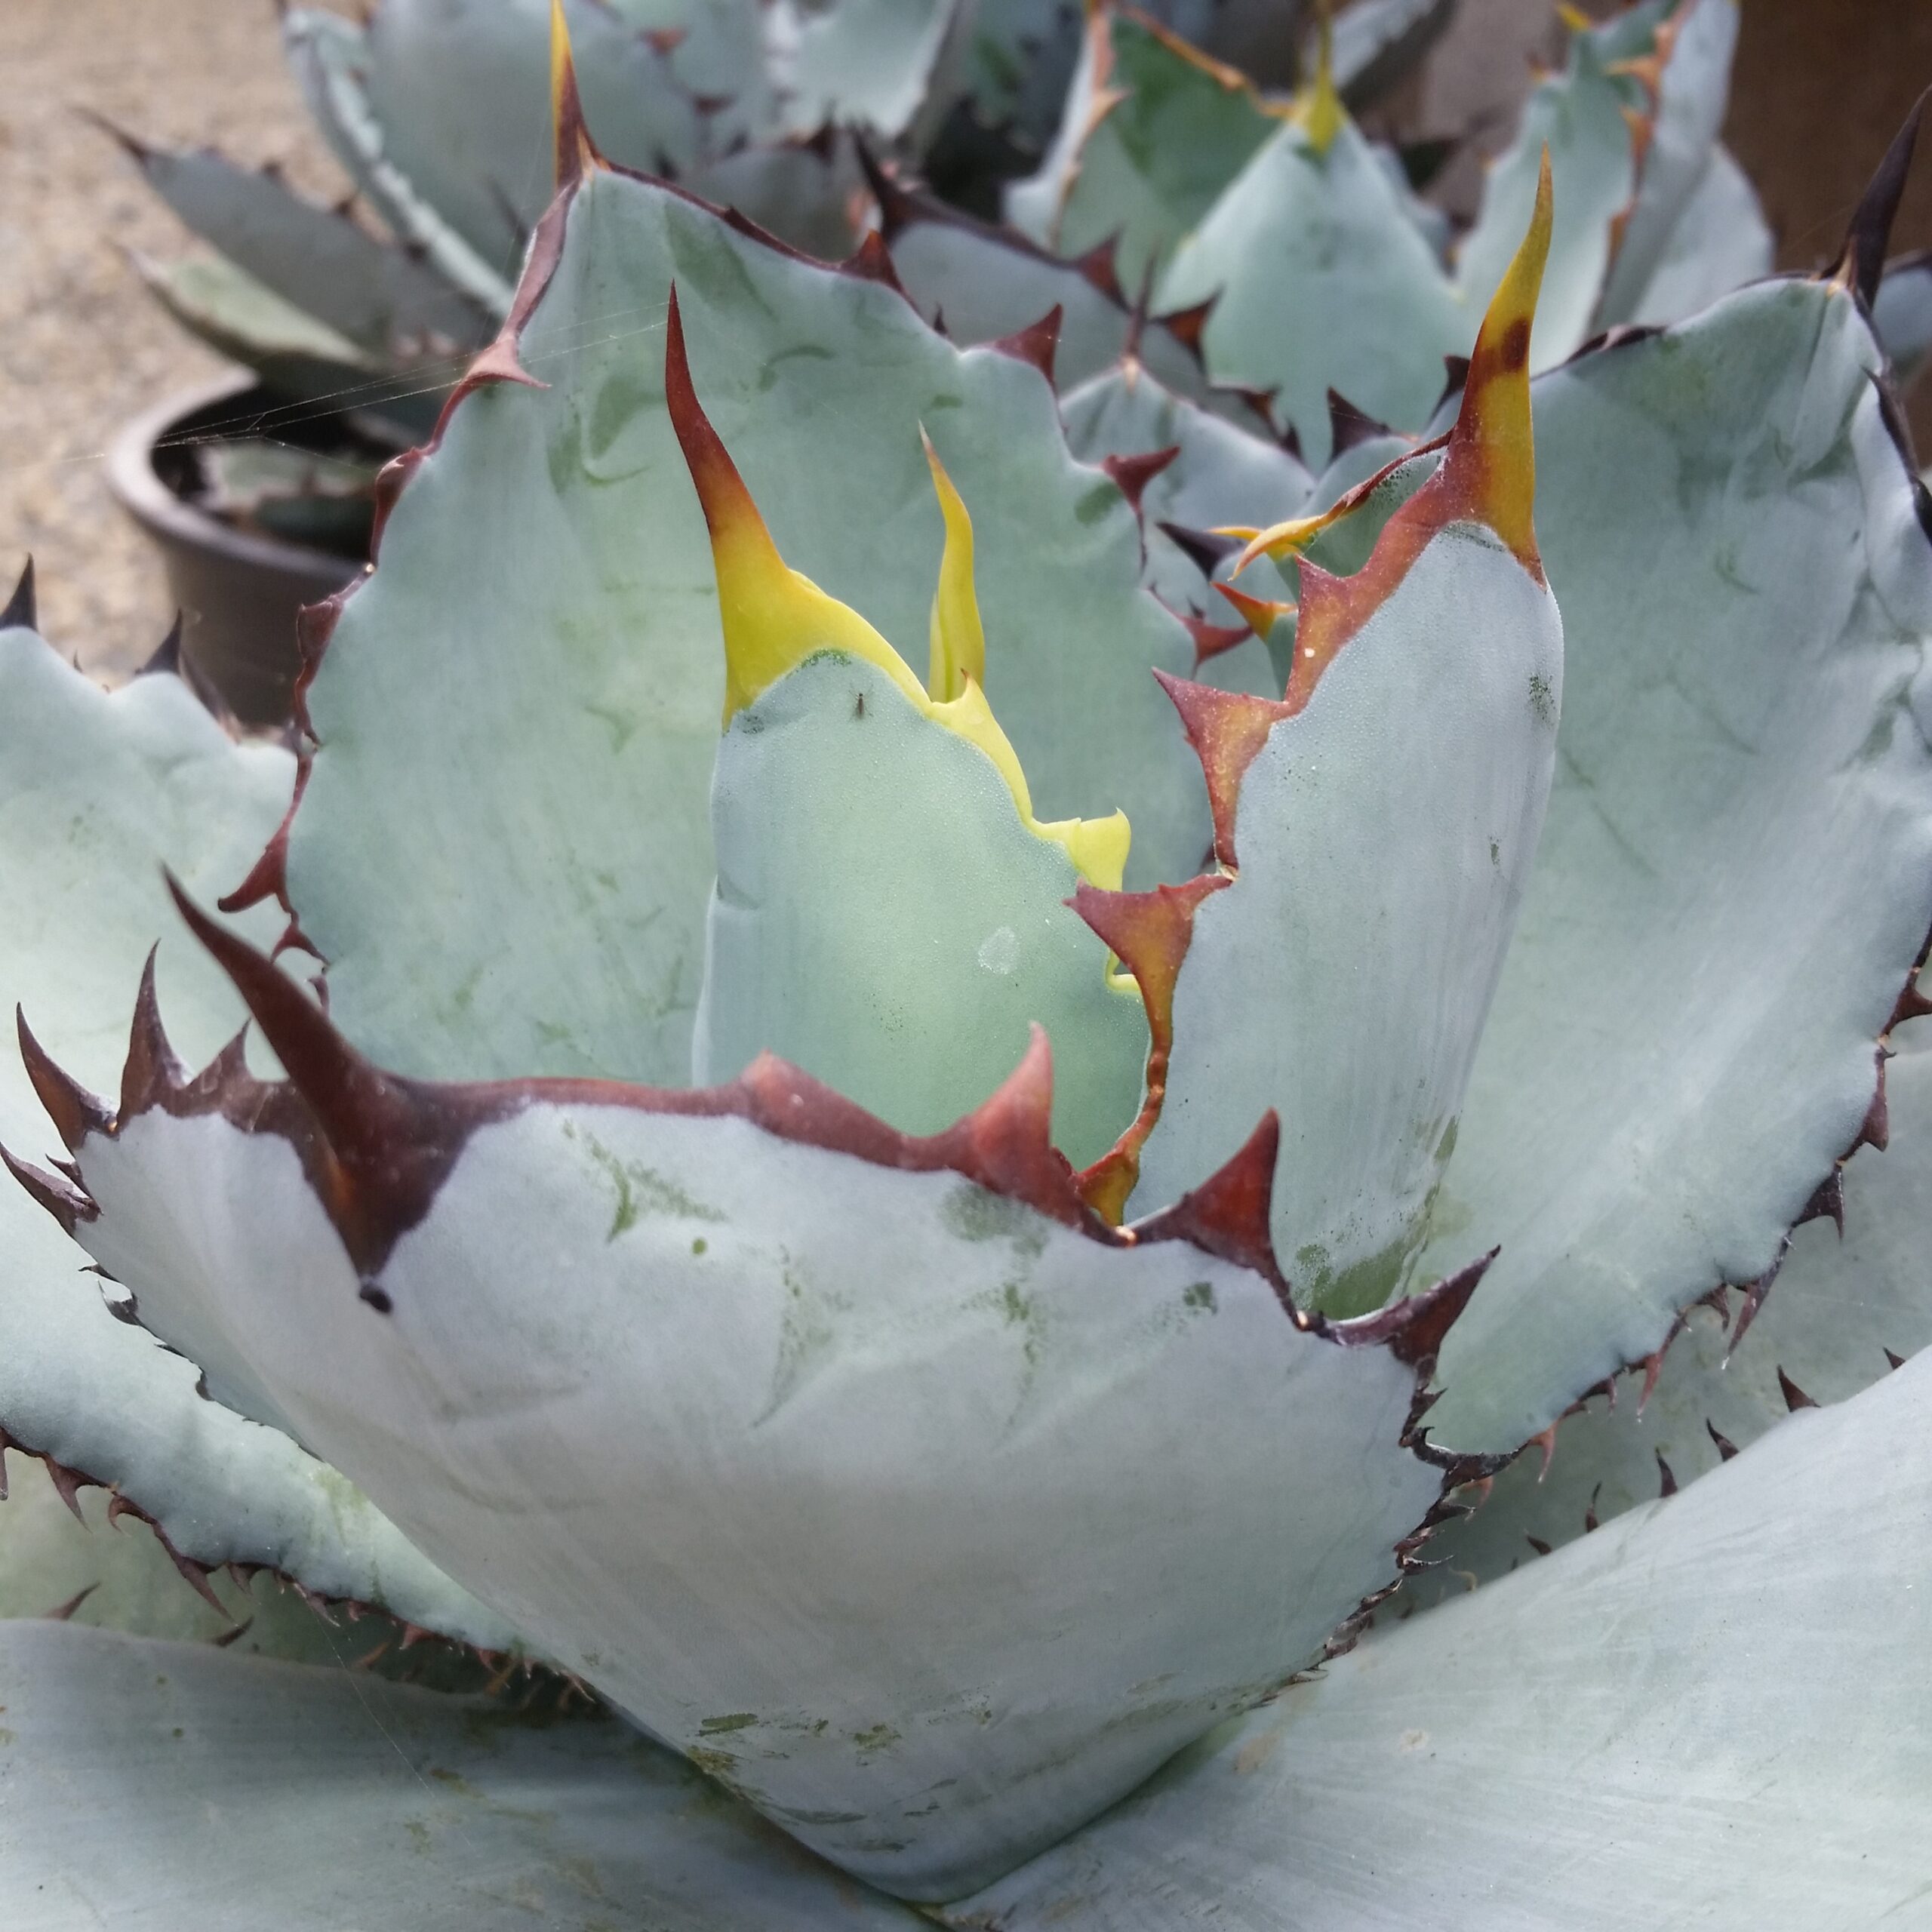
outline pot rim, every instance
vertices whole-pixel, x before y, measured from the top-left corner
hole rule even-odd
[[[369,567],[339,552],[242,531],[182,499],[159,476],[152,462],[152,450],[184,420],[218,404],[268,393],[251,371],[238,369],[168,395],[128,419],[109,444],[105,467],[109,489],[125,511],[154,537],[211,550],[276,572],[313,574],[335,573],[348,581]]]

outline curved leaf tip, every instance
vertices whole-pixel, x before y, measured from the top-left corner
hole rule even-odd
[[[581,103],[568,23],[561,0],[551,0],[549,29],[549,90],[552,128],[555,183],[560,190],[577,186],[586,174],[608,166],[590,137]]]
[[[947,534],[929,629],[934,689],[930,695],[893,645],[858,614],[785,563],[742,477],[699,402],[692,381],[675,286],[668,307],[665,374],[666,407],[710,530],[726,663],[724,727],[783,676],[823,650],[842,653],[881,669],[921,715],[971,741],[998,769],[1029,832],[1063,848],[1081,876],[1111,889],[1121,883],[1129,848],[1131,828],[1122,812],[1092,820],[1038,820],[1018,756],[991,709],[977,671],[983,672],[986,645],[973,586],[971,524],[964,504],[921,430]]]

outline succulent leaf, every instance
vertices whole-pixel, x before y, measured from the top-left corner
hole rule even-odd
[[[367,32],[331,11],[298,7],[282,16],[285,46],[303,95],[339,160],[401,242],[417,248],[461,294],[490,314],[501,315],[508,309],[521,236],[507,229],[500,209],[492,205],[493,223],[482,249],[443,214],[441,205],[413,179],[408,165],[392,151],[392,135],[371,95],[373,55]]]
[[[1678,1495],[1632,1513],[1515,1576],[1390,1629],[1181,1757],[1106,1819],[943,1915],[950,1925],[1013,1932],[1168,1932],[1191,1927],[1409,1926],[1425,1900],[1429,1923],[1456,1932],[1620,1923],[1871,1924],[1909,1915],[1927,1879],[1921,1823],[1932,1785],[1923,1738],[1931,1715],[1924,1671],[1877,1662],[1922,1658],[1932,1632],[1925,1577],[1932,1563],[1932,1356],[1841,1407],[1792,1417],[1764,1442]]]
[[[382,0],[367,26],[366,96],[386,158],[486,261],[512,278],[525,239],[551,198],[550,0]],[[774,106],[762,61],[761,11],[755,0],[711,0],[621,8],[597,0],[561,0],[561,12],[574,51],[584,112],[601,150],[621,165],[677,171],[728,152],[737,138],[768,127]]]
[[[655,1932],[911,1932],[925,1921],[824,1866],[728,1799],[691,1767],[617,1721],[519,1716],[499,1701],[442,1695],[341,1670],[261,1661],[186,1644],[144,1642],[47,1622],[0,1626],[0,1694],[10,1718],[0,1777],[7,1807],[0,1832],[0,1904],[14,1924],[59,1927],[76,1895],[97,1913],[236,1931],[260,1921],[266,1897],[283,1932],[331,1932],[376,1918],[424,1932],[519,1932],[534,1921],[650,1925]],[[83,1835],[71,1829],[76,1810],[113,1819],[113,1829]]]
[[[674,1082],[686,1078],[712,864],[706,808],[725,666],[705,528],[663,404],[658,327],[675,275],[700,389],[788,561],[895,638],[925,636],[944,540],[918,429],[927,425],[975,519],[980,605],[992,651],[986,693],[1029,777],[1041,820],[1123,808],[1135,826],[1130,884],[1191,872],[1210,835],[1197,778],[1149,666],[1186,673],[1194,663],[1191,637],[1140,587],[1137,520],[1115,485],[1068,454],[1047,385],[1008,355],[951,347],[891,287],[791,257],[663,186],[598,170],[558,209],[561,248],[547,287],[533,273],[521,358],[554,387],[497,385],[467,395],[395,500],[373,577],[343,601],[306,702],[321,745],[288,845],[288,884],[309,936],[329,961],[333,1010],[365,1048],[417,1074],[603,1073]],[[452,614],[457,587],[493,586]]]
[[[1548,152],[1558,215],[1531,351],[1531,367],[1538,371],[1561,362],[1592,334],[1599,297],[1612,262],[1617,224],[1638,191],[1632,120],[1644,97],[1634,78],[1611,70],[1617,64],[1602,45],[1603,31],[1573,34],[1565,70],[1540,80],[1525,102],[1514,139],[1491,167],[1475,224],[1463,241],[1457,259],[1457,284],[1467,301],[1484,303],[1512,258],[1534,198],[1542,155]],[[1462,342],[1444,342],[1443,352],[1460,351]],[[1398,428],[1420,426],[1392,417]]]
[[[931,619],[931,694],[891,645],[859,616],[788,568],[693,393],[675,306],[666,380],[672,415],[709,524],[724,636],[727,715],[712,787],[716,866],[692,1060],[700,1084],[731,1080],[764,1051],[775,1051],[905,1132],[933,1134],[971,1110],[1022,1057],[1037,1025],[1057,1049],[1054,1137],[1078,1164],[1098,1158],[1134,1114],[1148,1041],[1134,989],[1112,983],[1103,946],[1068,904],[1082,878],[1117,891],[1128,852],[1126,819],[1043,824],[1033,814],[1026,777],[984,698],[986,646],[974,597],[971,518],[929,441],[926,448],[947,531]]]
[[[1775,253],[1774,238],[1751,183],[1727,149],[1715,148],[1699,183],[1682,208],[1628,320],[1633,326],[1664,326],[1699,312],[1725,294],[1770,274]]]
[[[918,122],[932,122],[952,98],[951,72],[964,60],[963,35],[973,26],[974,8],[961,0],[837,0],[830,6],[801,6],[795,0],[778,0],[764,32],[783,48],[771,78],[783,106],[780,124],[795,134],[809,136],[834,123],[867,129],[889,139],[906,134]]]
[[[239,269],[296,308],[383,361],[405,361],[478,348],[491,331],[491,319],[402,248],[376,239],[345,214],[304,200],[273,174],[240,168],[213,149],[174,150],[125,142],[148,182],[183,222]]]
[[[344,336],[280,297],[234,264],[219,257],[192,254],[162,265],[136,256],[134,264],[152,294],[177,322],[221,355],[255,370],[275,395],[292,401],[339,398],[346,392],[382,394],[369,386],[383,377],[382,365]]]
[[[1238,869],[1233,885],[1201,906],[1174,1001],[1174,1044],[1163,1111],[1142,1157],[1142,1201],[1171,1199],[1238,1138],[1243,1120],[1272,1107],[1284,1128],[1274,1200],[1275,1239],[1303,1303],[1347,1317],[1376,1307],[1407,1281],[1427,1232],[1429,1205],[1454,1143],[1463,1094],[1537,843],[1554,759],[1563,680],[1562,628],[1538,563],[1528,509],[1535,490],[1525,354],[1551,218],[1546,178],[1537,219],[1480,337],[1460,418],[1441,469],[1387,524],[1361,573],[1338,579],[1303,561],[1293,668],[1280,706],[1178,697],[1214,795],[1220,857]]]
[[[1459,1448],[1524,1441],[1596,1383],[1658,1349],[1679,1312],[1721,1283],[1756,1281],[1775,1263],[1789,1226],[1861,1131],[1873,1097],[1873,1048],[1932,921],[1932,821],[1925,647],[1932,630],[1932,548],[1874,379],[1883,358],[1850,294],[1833,284],[1776,282],[1740,292],[1678,328],[1586,356],[1535,384],[1540,532],[1568,641],[1558,769],[1540,854],[1464,1108],[1455,1161],[1435,1206],[1430,1264],[1445,1269],[1497,1240],[1503,1250],[1447,1349],[1435,1428]]]
[[[1649,301],[1654,275],[1718,153],[1718,139],[1727,104],[1730,77],[1739,26],[1740,0],[1681,0],[1663,14],[1651,34],[1651,51],[1623,64],[1644,89],[1641,134],[1636,144],[1637,187],[1632,204],[1618,220],[1613,236],[1613,257],[1592,321],[1598,328],[1636,320]],[[1681,309],[1665,319],[1674,320],[1691,311]],[[1752,198],[1756,226],[1764,226]]]
[[[1318,141],[1304,117],[1287,123],[1257,152],[1192,234],[1178,245],[1158,285],[1161,306],[1173,309],[1214,298],[1203,333],[1204,354],[1217,380],[1276,392],[1275,410],[1317,468],[1331,453],[1328,395],[1333,389],[1379,420],[1404,430],[1422,426],[1441,391],[1441,357],[1468,348],[1472,320],[1441,268],[1432,245],[1404,208],[1406,197],[1352,121],[1343,115],[1325,142]],[[1531,197],[1515,209],[1512,249],[1528,223]]]
[[[1080,260],[1062,260],[1008,230],[986,226],[928,197],[910,193],[875,174],[873,184],[881,198],[883,231],[900,282],[921,312],[961,345],[997,342],[1056,310],[1061,315],[1054,363],[1056,383],[1068,389],[1100,374],[1131,352],[1171,389],[1196,400],[1207,399],[1209,384],[1198,354],[1160,320],[1140,318],[1121,292],[1109,246]]]
[[[1691,1307],[1657,1360],[1637,1366],[1615,1391],[1595,1395],[1555,1429],[1548,1460],[1534,1447],[1496,1478],[1494,1491],[1473,1517],[1447,1527],[1429,1552],[1444,1567],[1411,1586],[1423,1590],[1438,1577],[1454,1591],[1531,1561],[1536,1543],[1558,1546],[1583,1533],[1591,1515],[1601,1522],[1657,1497],[1666,1468],[1674,1484],[1685,1484],[1756,1439],[1789,1412],[1788,1386],[1817,1403],[1835,1403],[1855,1394],[1932,1340],[1932,1292],[1924,1263],[1927,1235],[1924,1158],[1932,1143],[1932,1023],[1919,1017],[1893,1032],[1884,1079],[1890,1137],[1885,1149],[1862,1149],[1824,1190],[1767,1283]]]
[[[1205,55],[1155,20],[1117,0],[1105,0],[1088,14],[1088,49],[1068,96],[1062,130],[1039,176],[1008,186],[1004,199],[1008,218],[1023,232],[1065,256],[1077,256],[1109,241],[1115,243],[1115,270],[1127,285],[1137,288],[1178,239],[1189,232],[1279,124],[1244,75]]]
[[[157,875],[164,854],[195,881],[218,888],[266,834],[286,798],[292,761],[278,748],[235,746],[174,675],[146,675],[110,696],[83,678],[28,630],[0,629],[0,818],[9,829],[5,851],[6,988],[78,1078],[112,1088],[128,1047],[119,1020],[148,948],[171,920]],[[349,1482],[285,1437],[197,1392],[197,1365],[163,1351],[114,1311],[132,1315],[128,1290],[80,1272],[82,1256],[58,1227],[11,1182],[0,1192],[6,1267],[0,1279],[0,1444],[50,1459],[61,1481],[114,1486],[116,1513],[129,1508],[150,1518],[191,1577],[231,1562],[275,1568],[321,1595],[383,1604],[411,1621],[494,1647],[512,1641],[508,1627],[426,1562]],[[245,1017],[230,991],[189,947],[168,945],[157,969],[177,1037],[190,1052],[211,1054]],[[17,1160],[39,1163],[51,1135],[33,1084],[10,1046],[0,1077],[0,1140]],[[78,1136],[94,1114],[82,1089],[54,1081],[41,1088],[62,1129]],[[63,1203],[61,1175],[42,1169],[41,1198]],[[11,1568],[21,1560],[14,1524],[0,1512]]]
[[[517,1627],[809,1844],[891,1890],[943,1897],[987,1879],[1118,1797],[1178,1746],[1311,1659],[1387,1573],[1442,1481],[1408,1435],[1418,1364],[1461,1296],[1356,1335],[1316,1332],[1294,1319],[1266,1269],[1222,1258],[1247,1238],[1209,1185],[1198,1209],[1131,1242],[1093,1220],[1046,1139],[1051,1078],[1042,1042],[993,1099],[940,1137],[909,1141],[777,1061],[761,1060],[735,1088],[670,1093],[580,1081],[431,1088],[380,1074],[263,957],[188,909],[299,1084],[236,1100],[232,1067],[80,1136],[78,1183],[96,1210],[76,1227],[165,1337],[192,1280],[275,1407],[379,1496],[429,1555],[474,1577]]]
[[[1138,501],[1146,552],[1143,580],[1172,609],[1223,617],[1206,593],[1209,578],[1161,525],[1208,531],[1248,516],[1272,524],[1300,512],[1313,486],[1306,466],[1289,451],[1249,434],[1166,386],[1134,361],[1099,375],[1063,397],[1060,410],[1071,448],[1085,462],[1146,458],[1172,450],[1173,459],[1146,479]]]

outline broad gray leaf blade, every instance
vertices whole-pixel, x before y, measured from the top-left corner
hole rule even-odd
[[[112,1094],[128,1048],[124,1016],[149,946],[176,925],[158,875],[165,861],[210,894],[232,881],[286,807],[293,762],[278,747],[235,745],[173,675],[146,676],[109,695],[85,679],[29,631],[0,630],[0,817],[8,829],[0,870],[8,913],[0,951],[0,1000],[21,1005],[41,1040],[82,1082]],[[282,1435],[197,1393],[198,1367],[109,1312],[128,1291],[83,1272],[84,1254],[10,1177],[0,1184],[0,1432],[88,1482],[113,1486],[192,1563],[211,1570],[230,1561],[278,1569],[321,1594],[381,1604],[407,1620],[489,1647],[513,1641],[509,1627],[423,1560],[352,1484]],[[205,1057],[243,1022],[245,1011],[207,961],[177,938],[162,947],[158,980],[181,1049]],[[0,1066],[0,1140],[15,1157],[40,1164],[59,1144],[9,1037]],[[272,913],[257,915],[251,928],[266,940],[275,930]],[[15,1482],[31,1479],[17,1456]]]
[[[242,168],[213,149],[176,150],[128,144],[146,180],[183,222],[255,280],[383,361],[406,360],[476,349],[491,332],[491,318],[414,256],[367,232],[346,214],[310,203],[270,173]]]
[[[1331,451],[1329,394],[1333,390],[1376,420],[1405,432],[1422,428],[1442,390],[1442,356],[1467,349],[1475,323],[1527,225],[1535,188],[1533,156],[1527,194],[1510,208],[1512,226],[1493,273],[1472,303],[1461,300],[1405,206],[1407,191],[1392,180],[1371,144],[1346,117],[1330,138],[1318,139],[1303,115],[1283,126],[1251,158],[1195,229],[1175,250],[1158,286],[1161,306],[1176,309],[1215,298],[1202,335],[1208,366],[1217,380],[1277,392],[1274,407],[1312,464],[1324,465]]]
[[[481,250],[398,162],[371,91],[374,59],[368,30],[328,10],[296,7],[281,19],[285,48],[304,97],[338,159],[401,244],[421,250],[426,260],[461,294],[488,313],[501,315],[509,306],[521,235],[497,202],[489,205],[490,231]],[[527,156],[531,185],[541,189],[550,165]]]
[[[328,961],[334,1009],[359,1044],[411,1072],[449,1077],[596,1073],[677,1083],[686,1078],[712,863],[707,804],[724,684],[724,655],[705,525],[663,403],[663,318],[674,281],[685,309],[698,389],[788,561],[906,648],[926,638],[943,534],[919,435],[926,426],[974,512],[988,657],[985,687],[1048,820],[1125,810],[1134,829],[1130,878],[1185,876],[1208,838],[1197,774],[1150,669],[1189,670],[1192,641],[1140,586],[1140,531],[1118,488],[1068,453],[1049,386],[1013,355],[948,344],[892,287],[786,254],[660,184],[598,170],[574,193],[554,275],[536,282],[521,353],[546,389],[502,384],[466,396],[395,503],[373,577],[344,601],[307,700],[321,747],[291,838],[288,879],[307,933]],[[365,862],[373,838],[389,855],[379,872]]]
[[[1679,213],[1629,319],[1635,326],[1664,326],[1694,314],[1722,296],[1771,273],[1775,257],[1774,241],[1754,189],[1740,166],[1726,149],[1715,148],[1700,183]]]
[[[1567,633],[1564,712],[1543,841],[1464,1108],[1456,1158],[1435,1207],[1429,1263],[1445,1269],[1500,1241],[1503,1252],[1444,1354],[1446,1394],[1432,1422],[1458,1448],[1513,1447],[1542,1429],[1585,1389],[1657,1349],[1679,1312],[1721,1283],[1755,1281],[1774,1265],[1789,1227],[1861,1131],[1874,1094],[1874,1048],[1932,922],[1932,692],[1924,657],[1932,628],[1932,546],[1874,381],[1882,355],[1850,296],[1823,283],[1780,282],[1744,291],[1666,334],[1583,358],[1536,384],[1539,531]]]
[[[933,1140],[908,1140],[778,1061],[762,1060],[734,1088],[678,1094],[572,1081],[434,1088],[377,1075],[256,955],[203,924],[321,1112],[229,1068],[194,1084],[155,1084],[112,1130],[85,1136],[78,1164],[98,1214],[78,1225],[100,1263],[131,1283],[154,1333],[213,1334],[271,1402],[537,1644],[817,1850],[892,1891],[934,1900],[986,1881],[1124,1794],[1175,1749],[1309,1662],[1379,1593],[1446,1478],[1411,1430],[1419,1364],[1459,1300],[1427,1300],[1366,1334],[1320,1333],[1294,1318],[1254,1226],[1213,1202],[1247,1200],[1274,1161],[1265,1133],[1225,1185],[1128,1244],[1095,1221],[1046,1139],[1051,1086],[1044,1042],[976,1114]]]
[[[1641,1364],[1619,1381],[1614,1402],[1598,1393],[1556,1428],[1547,1467],[1539,1445],[1500,1475],[1481,1509],[1442,1531],[1429,1553],[1444,1566],[1411,1586],[1423,1601],[1534,1561],[1538,1545],[1555,1547],[1673,1486],[1688,1483],[1783,1420],[1793,1402],[1835,1403],[1852,1395],[1932,1342],[1932,1272],[1925,1266],[1932,1201],[1926,1177],[1932,1153],[1932,1022],[1920,1017],[1894,1032],[1886,1081],[1890,1137],[1885,1149],[1863,1149],[1843,1168],[1841,1233],[1829,1205],[1798,1229],[1762,1302],[1735,1295],[1693,1307],[1657,1364]]]
[[[0,1910],[14,1932],[72,1932],[84,1924],[195,1925],[211,1932],[254,1932],[270,1899],[274,1922],[287,1932],[337,1932],[347,1925],[398,1924],[417,1932],[520,1932],[534,1922],[585,1928],[619,1924],[678,1932],[909,1932],[924,1921],[819,1863],[683,1763],[613,1718],[521,1717],[503,1703],[402,1687],[372,1677],[42,1623],[0,1626],[0,1696],[8,1721],[0,1744]],[[75,1829],[77,1817],[112,1822],[94,1833]]]
[[[951,1925],[1012,1932],[1172,1932],[1197,1926],[1260,1932],[1291,1926],[1393,1932],[1422,1920],[1447,1932],[1518,1932],[1698,1924],[1862,1926],[1912,1922],[1932,1885],[1932,1850],[1921,1826],[1932,1798],[1932,1687],[1923,1663],[1932,1638],[1931,1355],[1838,1408],[1795,1415],[1753,1449],[1677,1497],[1633,1512],[1516,1576],[1393,1626],[1175,1762],[1102,1822],[945,1915]]]
[[[1377,1308],[1411,1280],[1457,1129],[1464,1092],[1537,848],[1556,751],[1564,679],[1563,628],[1538,555],[1531,515],[1537,486],[1525,348],[1552,221],[1549,195],[1484,324],[1442,465],[1390,520],[1359,571],[1340,578],[1302,558],[1291,672],[1278,704],[1175,691],[1214,802],[1217,855],[1232,881],[1198,904],[1171,995],[1172,1047],[1159,1115],[1145,1143],[1137,1198],[1148,1206],[1174,1198],[1242,1138],[1244,1121],[1272,1108],[1283,1128],[1272,1205],[1274,1241],[1304,1305],[1346,1318]]]

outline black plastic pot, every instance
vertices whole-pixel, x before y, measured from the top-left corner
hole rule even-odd
[[[236,529],[183,499],[193,477],[192,445],[197,438],[242,432],[253,417],[275,411],[276,401],[241,372],[170,398],[127,423],[108,452],[108,479],[117,500],[159,549],[183,621],[182,649],[194,667],[245,724],[272,727],[290,716],[298,663],[295,620],[301,607],[328,597],[362,572],[365,565],[349,558]]]

